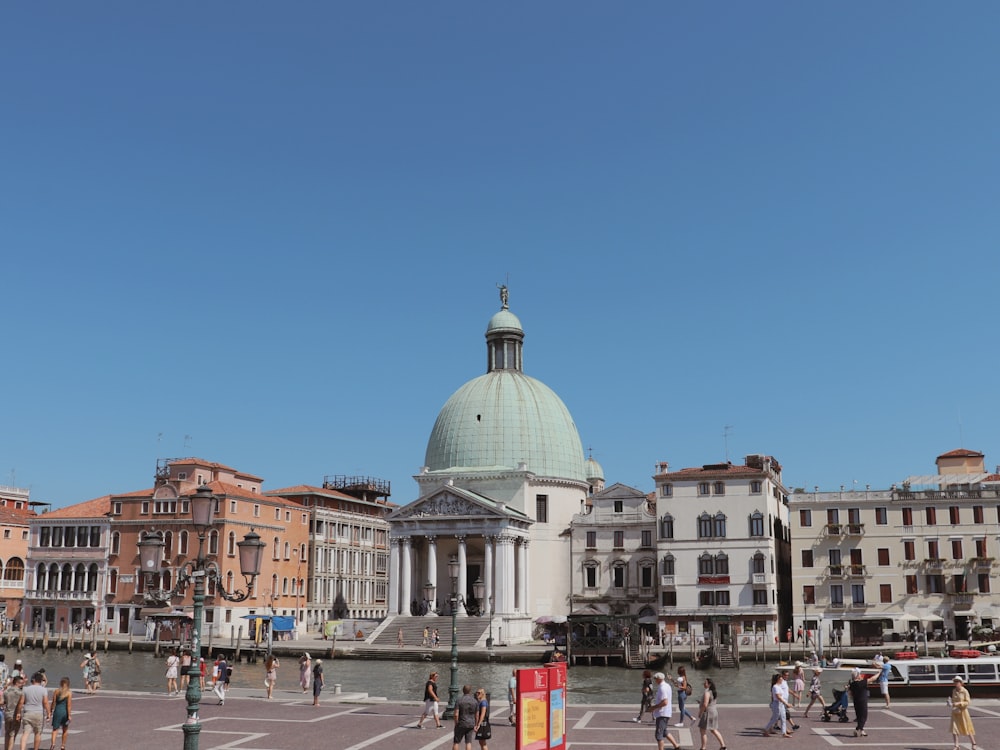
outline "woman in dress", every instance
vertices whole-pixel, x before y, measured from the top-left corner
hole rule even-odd
[[[51,748],[56,748],[56,739],[61,729],[61,750],[65,750],[72,710],[72,692],[70,686],[70,680],[67,676],[60,680],[60,686],[53,692],[52,701],[52,729]]]
[[[317,658],[312,669],[312,683],[313,705],[318,707],[320,694],[324,684],[322,660]]]
[[[87,652],[84,659],[80,665],[83,671],[83,678],[87,693],[90,694],[96,692],[100,673],[100,663],[96,656],[96,653],[91,652]]]
[[[704,684],[704,692],[699,707],[699,717],[698,722],[701,738],[700,750],[707,750],[707,734],[711,732],[719,744],[720,750],[726,750],[725,742],[718,727],[717,690],[712,679],[706,678]]]
[[[951,709],[951,730],[954,740],[954,750],[959,750],[959,736],[970,736],[972,750],[976,750],[975,730],[969,712],[969,707],[971,700],[968,690],[964,686],[962,677],[956,676],[953,681],[954,687],[948,702]]]
[[[279,665],[279,660],[272,654],[268,654],[265,660],[265,667],[266,673],[265,678],[265,682],[267,693],[267,699],[271,699],[274,686],[277,679],[277,669]]]
[[[178,686],[177,682],[180,660],[176,652],[176,649],[172,649],[170,654],[167,658],[166,663],[166,672],[168,696],[178,692]]]
[[[488,750],[488,740],[490,739],[491,731],[489,720],[490,709],[484,688],[480,688],[475,691],[475,696],[477,703],[477,709],[474,728],[476,737],[479,742],[481,750]]]
[[[651,703],[653,692],[653,687],[652,672],[648,669],[643,671],[643,678],[641,690],[641,700],[638,715],[632,720],[636,723],[641,723],[643,714],[647,711],[651,711]]]
[[[307,692],[310,686],[311,665],[311,658],[309,652],[304,652],[299,660],[299,681],[303,693]]]
[[[802,695],[805,689],[805,677],[803,667],[801,662],[796,662],[791,677],[792,677],[790,690],[791,696],[791,704],[794,708],[800,706]]]
[[[810,701],[803,715],[807,718],[810,710],[814,703],[818,701],[820,703],[821,709],[825,709],[825,701],[822,694],[821,678],[822,668],[817,666],[813,668],[813,674],[810,685],[809,692]]]
[[[677,678],[675,682],[677,689],[678,698],[679,720],[674,726],[679,727],[683,727],[685,717],[689,718],[693,724],[697,721],[685,707],[686,700],[693,690],[688,681],[686,674],[686,668],[682,665],[677,668]]]

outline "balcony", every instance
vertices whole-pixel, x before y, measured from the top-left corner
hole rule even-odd
[[[852,564],[848,566],[848,575],[851,577],[862,577],[867,575],[866,566],[862,564]]]
[[[753,573],[751,579],[752,585],[756,588],[766,587],[769,583],[768,579],[768,575],[765,573]]]
[[[829,606],[830,606],[831,609],[844,609],[845,605],[843,601],[839,601],[841,602],[831,602]]]
[[[827,567],[826,572],[828,577],[835,577],[833,578],[843,577],[844,571],[844,566],[840,565],[831,565]]]
[[[839,524],[828,524],[824,527],[828,536],[840,536],[842,533],[843,525]]]
[[[24,599],[43,600],[68,601],[82,601],[89,602],[95,599],[97,595],[97,591],[72,591],[50,590],[25,590]]]
[[[930,558],[925,558],[924,562],[926,567],[936,569],[943,569],[945,560],[943,558],[935,557],[928,557]]]
[[[970,565],[978,569],[982,569],[987,570],[991,569],[995,558],[989,557],[974,557],[969,560]]]
[[[675,587],[675,575],[661,575],[660,585],[664,587]]]
[[[864,524],[860,523],[849,523],[846,528],[846,532],[848,536],[859,536],[864,535]]]

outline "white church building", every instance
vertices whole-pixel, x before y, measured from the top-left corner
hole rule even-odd
[[[502,622],[504,641],[513,643],[531,640],[533,620],[539,617],[570,614],[570,524],[602,473],[596,462],[585,458],[577,428],[564,403],[547,385],[523,373],[523,325],[508,308],[506,287],[501,287],[501,310],[490,319],[486,330],[487,372],[465,383],[448,399],[438,415],[427,444],[424,465],[417,476],[419,498],[390,514],[389,616],[447,614],[452,591],[448,561],[457,561],[457,592],[467,604],[458,608],[459,617],[478,611]]]

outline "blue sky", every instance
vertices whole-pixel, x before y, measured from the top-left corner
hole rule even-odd
[[[712,462],[731,457],[767,452],[782,461],[788,486],[886,486],[910,474],[931,473],[935,455],[960,446],[984,451],[989,469],[999,462],[995,343],[1000,140],[996,3],[356,3],[14,2],[0,10],[0,57],[4,94],[0,131],[0,236],[4,289],[0,483],[32,488],[32,498],[61,505],[151,485],[157,457],[196,455],[265,477],[265,488],[321,482],[325,474],[366,474],[392,480],[394,502],[410,502],[436,413],[454,389],[485,370],[485,324],[499,306],[496,283],[509,279],[511,308],[526,326],[525,370],[560,394],[609,479],[649,490],[656,460],[678,468]]]

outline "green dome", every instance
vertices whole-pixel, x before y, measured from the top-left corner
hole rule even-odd
[[[518,317],[505,308],[495,314],[491,319],[487,327],[487,333],[495,331],[524,331]]]
[[[578,432],[569,412],[559,397],[543,383],[514,369],[493,371],[469,381],[451,396],[439,413],[427,445],[425,464],[431,471],[455,471],[492,468],[516,469],[522,461],[535,475],[586,481],[584,456]]]

